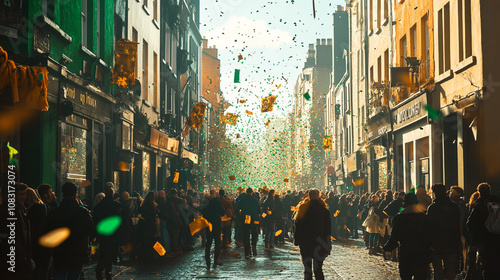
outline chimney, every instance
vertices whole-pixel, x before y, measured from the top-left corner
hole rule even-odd
[[[309,44],[309,50],[314,50],[314,44]]]
[[[337,12],[342,11],[343,11],[343,7],[341,5],[337,5]]]
[[[316,45],[321,45],[321,39],[316,39]]]
[[[331,47],[332,43],[332,39],[327,39],[327,45],[330,45]]]
[[[324,39],[321,39],[321,45],[326,45],[326,39],[322,38]]]
[[[203,49],[209,48],[208,47],[208,39],[204,38],[203,39]]]

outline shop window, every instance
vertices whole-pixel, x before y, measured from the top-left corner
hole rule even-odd
[[[63,122],[61,125],[61,178],[65,181],[70,181],[75,183],[80,186],[79,191],[79,195],[80,199],[84,199],[86,196],[86,190],[87,184],[83,184],[87,179],[87,130],[81,127],[68,124]],[[83,120],[80,117],[79,120]]]
[[[149,153],[143,152],[143,158],[142,156],[143,162],[143,170],[142,174],[143,182],[143,191],[144,195],[149,191],[150,187],[150,157]]]

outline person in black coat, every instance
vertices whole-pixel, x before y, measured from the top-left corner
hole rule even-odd
[[[427,273],[429,269],[429,265],[432,260],[433,255],[433,251],[431,246],[433,241],[432,230],[432,220],[423,212],[423,207],[419,207],[416,195],[412,193],[407,193],[404,198],[404,210],[395,216],[393,220],[393,228],[388,241],[384,246],[384,251],[392,251],[398,247],[400,252],[399,265],[400,277],[404,280],[408,279],[423,280],[427,279]]]
[[[446,192],[446,187],[442,184],[434,184],[432,188],[435,198],[432,204],[428,207],[427,214],[430,218],[433,224],[434,232],[434,240],[433,247],[435,254],[433,261],[435,280],[442,279],[454,280],[458,267],[458,256],[460,253],[461,240],[460,223],[460,207],[450,199]]]
[[[312,280],[313,272],[317,280],[321,280],[325,279],[322,269],[323,262],[330,253],[331,249],[331,243],[330,239],[331,233],[331,218],[325,202],[320,197],[319,189],[310,189],[308,197],[299,204],[297,213],[295,217],[295,231],[294,235],[295,239],[294,244],[299,246],[303,264],[305,269],[304,276],[304,280]]]
[[[274,247],[273,244],[275,231],[277,206],[275,198],[274,199],[275,194],[275,190],[270,190],[268,195],[262,205],[262,210],[266,215],[263,220],[264,222],[265,248],[271,249]]]
[[[488,204],[500,203],[499,199],[491,194],[491,186],[487,183],[480,183],[476,190],[481,194],[479,198],[473,207],[467,223],[467,227],[469,230],[471,237],[473,243],[478,245],[479,257],[480,255],[482,261],[483,275],[485,280],[500,279],[500,234],[496,234],[487,230],[486,223],[489,215]]]
[[[105,270],[106,280],[111,279],[112,265],[114,260],[116,260],[121,236],[121,231],[120,228],[110,235],[103,235],[98,233],[97,238],[99,245],[99,250],[98,261],[95,270],[97,280],[103,279],[102,274],[103,270]],[[113,200],[114,194],[114,184],[110,182],[106,182],[104,192],[105,196],[101,202],[97,204],[92,213],[94,221],[96,227],[102,221],[107,218],[114,216],[118,216],[123,220],[123,215],[122,206],[120,203]]]
[[[245,256],[247,259],[250,258],[250,233],[252,237],[251,245],[252,245],[253,256],[257,256],[256,246],[258,239],[258,233],[260,209],[258,201],[252,194],[253,192],[252,188],[248,188],[245,195],[242,197],[237,206],[236,212],[238,213],[241,221],[244,248],[245,252]]]
[[[77,200],[77,185],[71,182],[66,182],[62,187],[63,198],[60,204],[49,212],[47,219],[47,231],[65,227],[69,228],[71,232],[70,236],[62,243],[53,249],[53,260],[55,272],[54,279],[78,279],[84,264],[89,263],[89,237],[92,238],[95,234],[93,220],[89,210],[80,205]]]
[[[204,205],[199,208],[203,216],[208,222],[212,224],[212,230],[206,232],[206,237],[207,239],[205,249],[205,257],[207,268],[210,269],[211,262],[210,257],[210,252],[213,240],[215,241],[214,268],[218,265],[222,265],[222,263],[219,259],[221,248],[221,240],[222,222],[221,217],[225,215],[225,211],[223,207],[221,202],[216,197],[217,193],[213,188],[210,192],[210,197],[206,199]]]

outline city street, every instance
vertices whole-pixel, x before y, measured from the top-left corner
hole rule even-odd
[[[263,244],[260,239],[258,244],[259,256],[246,260],[243,255],[243,248],[238,248],[233,242],[228,253],[224,254],[221,258],[223,265],[211,270],[206,270],[204,258],[204,251],[198,241],[194,251],[175,258],[160,259],[153,263],[143,264],[135,264],[126,263],[120,266],[113,266],[113,279],[131,280],[154,279],[273,279],[303,279],[303,269],[300,259],[298,248],[289,242],[284,245],[278,245],[271,251],[264,250]],[[324,264],[324,271],[326,279],[367,279],[388,279],[399,279],[397,262],[383,260],[382,256],[369,256],[361,240],[356,240],[333,243],[332,253],[326,260]],[[93,270],[95,264],[85,268],[85,280],[96,279]]]

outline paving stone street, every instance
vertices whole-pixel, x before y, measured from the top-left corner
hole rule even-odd
[[[233,243],[228,252],[221,256],[222,266],[208,270],[205,265],[203,249],[198,241],[194,251],[186,253],[178,257],[161,259],[148,263],[126,263],[113,267],[113,279],[121,280],[172,279],[250,279],[254,280],[261,279],[303,279],[303,268],[300,258],[299,249],[288,241],[283,245],[278,245],[272,250],[265,250],[261,240],[258,244],[259,255],[255,258],[244,259],[243,248],[239,248]],[[382,256],[370,256],[364,246],[361,239],[347,241],[335,242],[332,247],[332,253],[326,260],[324,264],[324,272],[327,279],[339,280],[344,279],[364,279],[368,280],[383,279],[391,280],[399,279],[397,263],[392,261],[384,261]],[[85,279],[90,280],[96,279],[93,270],[95,264],[85,267]]]

